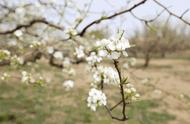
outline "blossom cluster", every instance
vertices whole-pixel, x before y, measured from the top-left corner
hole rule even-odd
[[[63,83],[63,85],[66,89],[68,91],[74,87],[74,81],[70,80],[65,80]]]
[[[21,82],[28,84],[36,84],[40,86],[44,86],[45,82],[46,82],[44,78],[42,76],[38,76],[40,77],[36,79],[37,78],[32,77],[32,74],[25,71],[22,71],[21,75],[22,73]]]
[[[103,92],[102,89],[104,84],[110,85],[114,85],[120,87],[121,92],[125,93],[124,94],[125,100],[128,102],[136,101],[140,96],[137,92],[133,85],[129,83],[122,82],[122,76],[121,78],[119,74],[118,69],[115,64],[115,69],[111,67],[104,66],[100,65],[102,64],[104,59],[109,59],[113,60],[113,62],[119,61],[119,57],[123,56],[127,57],[128,55],[126,50],[131,47],[128,40],[124,38],[123,33],[119,33],[116,37],[113,37],[109,39],[105,39],[98,41],[95,43],[95,47],[89,54],[86,58],[89,66],[90,64],[90,70],[93,74],[92,73],[93,80],[91,84],[93,88],[89,91],[89,95],[87,99],[88,104],[87,105],[94,111],[96,111],[97,107],[104,105],[107,103],[106,96]],[[127,67],[128,69],[128,66],[134,66],[135,62],[137,61],[134,58],[128,59]]]
[[[11,54],[8,50],[0,50],[0,61],[6,60],[9,59],[9,58]]]
[[[92,49],[89,51],[83,46],[75,47],[75,51],[74,54],[76,58],[82,60],[86,60],[91,69],[93,80],[91,84],[91,88],[88,94],[87,101],[87,105],[91,110],[96,111],[98,107],[107,105],[107,99],[106,95],[103,91],[103,85],[113,85],[119,87],[122,93],[124,93],[125,100],[128,102],[136,101],[140,96],[132,84],[123,82],[123,78],[119,71],[119,69],[115,63],[119,63],[119,59],[123,56],[128,57],[127,49],[131,47],[128,40],[124,38],[123,33],[119,33],[116,37],[113,37],[109,39],[104,39],[96,42]],[[71,90],[74,87],[75,83],[71,76],[75,75],[75,71],[72,67],[72,59],[71,59],[63,54],[63,51],[55,49],[54,47],[47,47],[47,51],[51,58],[52,57],[56,60],[60,60],[55,62],[61,62],[62,65],[58,67],[63,67],[62,72],[68,75],[63,82],[62,85],[65,89],[67,91]],[[45,82],[44,78],[42,76],[35,78],[32,74],[22,70],[21,76],[22,74],[21,80],[23,83],[30,84],[38,84],[41,86],[43,86]],[[6,50],[0,50],[0,61],[3,60],[10,59],[11,65],[22,65],[24,62],[23,58],[16,55],[11,57],[11,53]],[[103,66],[103,60],[108,60],[106,59],[114,61],[115,68],[108,66]],[[133,58],[127,60],[126,69],[129,66],[133,66],[137,61]],[[40,42],[35,41],[29,46],[32,48],[37,48],[42,45]],[[70,36],[78,34],[73,29],[69,29],[65,32]],[[21,30],[17,30],[19,31],[14,32],[15,36],[20,37],[23,35]],[[5,72],[1,78],[4,80],[10,76],[7,74]]]
[[[65,30],[65,34],[69,35],[70,37],[73,36],[77,35],[77,31],[73,28],[68,28]]]
[[[116,59],[118,59],[122,56],[120,55],[128,56],[126,49],[131,47],[128,40],[123,37],[123,34],[118,34],[118,36],[114,37],[113,37],[110,39],[104,39],[100,41],[97,41],[95,45],[95,51],[91,52],[89,56],[86,58],[87,62],[91,65],[93,65],[97,63],[99,63],[104,59],[102,58],[107,58],[115,60]]]
[[[88,64],[93,65],[97,64],[95,63],[100,63],[102,61],[102,57],[101,57],[97,55],[96,54],[95,52],[91,52],[89,56],[87,57],[86,58],[86,59],[88,63]]]
[[[55,51],[53,55],[56,59],[63,60],[64,57],[62,52],[61,51],[57,51],[56,52]]]
[[[133,85],[131,83],[127,83],[125,86],[124,92],[125,96],[125,97],[128,101],[129,102],[135,101],[138,100],[138,99],[140,96],[137,92]]]
[[[71,64],[72,64],[70,59],[67,57],[65,57],[62,63],[63,67],[64,67],[62,71],[66,74],[68,74],[70,76],[74,76],[75,74],[76,73],[74,68],[72,68]]]
[[[89,92],[87,100],[87,105],[91,110],[96,111],[97,107],[100,106],[105,106],[107,103],[106,99],[107,101],[107,99],[105,94],[100,90],[98,90],[94,88],[92,88]]]
[[[18,55],[12,55],[11,57],[11,52],[7,50],[0,50],[0,62],[5,60],[9,60],[11,65],[11,66],[15,66],[16,67],[20,65],[24,64],[24,59],[21,57],[16,56]]]
[[[18,67],[19,65],[23,65],[24,63],[24,59],[21,57],[16,56],[18,55],[12,55],[11,57],[11,52],[7,50],[0,50],[0,62],[6,60],[10,61],[10,65],[14,67]]]
[[[60,51],[54,51],[56,50],[52,47],[47,47],[47,50],[48,54],[53,55],[54,58],[61,60],[63,60],[64,56],[62,52]]]
[[[1,75],[1,80],[3,80],[3,81],[8,79],[10,76],[10,75],[5,72],[4,72],[2,76]]]
[[[104,39],[100,41],[98,41],[96,42],[96,46],[99,50],[99,52],[98,52],[100,56],[105,57],[107,57],[111,59],[118,59],[121,55],[128,56],[127,52],[126,51],[127,49],[131,47],[128,40],[123,36],[123,33],[117,33],[119,34],[115,37],[113,37],[109,39]]]
[[[35,83],[35,79],[33,78],[32,78],[31,74],[25,71],[22,71],[21,75],[22,74],[21,82],[22,80],[22,82],[27,84],[31,83]]]
[[[136,59],[132,57],[133,58],[128,58],[126,63],[123,64],[123,68],[125,69],[129,69],[129,67],[133,67],[136,63]]]
[[[21,57],[17,57],[19,56],[16,55],[12,56],[10,60],[11,60],[11,65],[15,67],[19,67],[17,66],[22,65],[24,64],[24,59]]]
[[[47,47],[47,50],[48,54],[53,54],[54,50],[54,48],[52,47]]]
[[[14,33],[15,36],[17,37],[21,37],[23,34],[22,30],[16,30]]]
[[[52,47],[47,47],[47,50],[48,54],[53,55],[54,58],[59,60],[63,60],[64,58],[63,52],[61,51],[56,50]]]
[[[70,77],[75,75],[75,70],[73,69],[71,65],[72,65],[71,59],[68,57],[64,57],[63,52],[61,51],[54,51],[56,50],[52,47],[47,47],[47,50],[48,54],[53,55],[54,58],[60,60],[62,63],[63,68],[62,71],[63,73],[68,75]],[[66,79],[63,83],[63,88],[64,86],[67,91],[74,87],[74,81],[69,79],[67,81]],[[81,50],[81,47],[80,48]],[[80,50],[79,51],[80,53]]]
[[[84,47],[81,45],[80,46],[75,48],[75,54],[78,59],[81,59],[85,57]]]
[[[62,71],[65,73],[63,74],[66,74],[70,77],[75,75],[75,71],[71,66],[71,60],[67,57],[65,57],[62,64],[63,64],[63,68],[64,67]],[[63,83],[64,88],[65,86],[66,91],[68,91],[74,87],[74,81],[69,79],[70,80],[65,80]]]
[[[91,84],[94,86],[98,86],[96,85],[102,81],[106,84],[110,84],[117,85],[119,84],[119,76],[117,72],[111,67],[98,66],[94,71],[93,77],[94,81],[95,82]]]
[[[41,46],[42,44],[42,43],[38,41],[34,41],[30,44],[30,48],[37,48]]]

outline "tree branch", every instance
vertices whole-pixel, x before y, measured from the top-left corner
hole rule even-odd
[[[27,24],[22,24],[18,25],[14,28],[13,29],[2,32],[0,32],[0,35],[4,35],[13,33],[18,30],[24,28],[28,28],[34,25],[34,24],[41,23],[45,24],[49,26],[59,30],[63,30],[63,28],[57,25],[53,24],[49,22],[44,19],[35,19],[31,21]]]
[[[161,3],[156,0],[153,0],[156,4],[165,9],[169,14],[170,15],[171,15],[177,18],[182,21],[186,24],[190,26],[190,22],[186,21],[188,20],[183,19],[183,16],[189,11],[187,10],[184,12],[183,12],[181,16],[179,16],[176,14],[172,12],[166,7]]]
[[[137,7],[145,3],[147,0],[142,0],[142,1],[134,5],[128,9],[118,12],[109,16],[99,18],[99,19],[93,21],[84,27],[82,30],[79,34],[81,36],[83,36],[86,32],[86,30],[95,24],[97,24],[105,20],[108,20],[118,16],[124,14],[128,12],[130,12]]]
[[[125,95],[124,92],[123,83],[120,70],[119,71],[118,63],[120,63],[116,60],[112,60],[114,61],[114,65],[118,73],[120,82],[120,92],[122,97],[123,109],[122,107],[123,120],[127,120],[128,118],[126,115],[125,111],[126,107]]]

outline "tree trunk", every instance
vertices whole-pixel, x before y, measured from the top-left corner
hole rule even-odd
[[[161,58],[165,58],[166,53],[165,52],[161,52]]]
[[[144,67],[148,67],[150,60],[150,55],[151,54],[147,53],[146,52],[145,57]]]

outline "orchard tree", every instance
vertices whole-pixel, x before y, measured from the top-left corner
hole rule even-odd
[[[185,50],[189,49],[188,41],[189,35],[183,31],[178,31],[181,27],[182,30],[182,25],[178,26],[178,30],[177,31],[177,27],[173,28],[172,28],[171,24],[167,22],[167,23],[156,22],[148,26],[152,27],[148,29],[145,26],[143,32],[137,31],[135,35],[131,39],[135,45],[135,48],[130,50],[131,54],[136,55],[137,57],[138,52],[140,55],[138,56],[143,56],[144,60],[144,67],[148,67],[150,60],[154,57],[159,57],[163,58],[165,57],[167,53],[173,53],[181,50]]]
[[[15,68],[18,68],[30,62],[35,62],[42,57],[44,57],[48,60],[50,65],[62,69],[69,78],[65,80],[63,85],[69,90],[74,87],[74,78],[75,72],[72,66],[74,64],[79,64],[82,62],[86,62],[92,75],[91,88],[87,97],[87,105],[92,111],[96,111],[98,107],[104,107],[107,111],[111,118],[120,121],[124,121],[128,120],[128,116],[126,114],[126,109],[127,105],[132,103],[137,100],[140,96],[133,85],[130,82],[128,76],[124,75],[122,71],[122,66],[120,66],[120,59],[128,56],[127,50],[132,47],[126,37],[126,32],[122,30],[116,31],[117,33],[113,36],[109,38],[103,39],[103,35],[98,34],[102,39],[96,40],[88,36],[89,29],[107,20],[111,20],[119,16],[129,13],[135,18],[141,21],[148,27],[150,23],[157,19],[163,12],[167,12],[170,15],[180,20],[186,24],[190,25],[188,21],[182,17],[188,12],[186,11],[180,15],[175,14],[160,2],[157,0],[151,0],[156,4],[163,9],[156,17],[148,20],[137,17],[134,11],[141,6],[145,5],[148,0],[132,1],[127,1],[128,5],[127,7],[121,9],[114,13],[111,12],[106,14],[102,13],[100,18],[84,23],[83,22],[87,21],[88,14],[91,13],[89,9],[92,3],[94,2],[90,1],[82,7],[78,7],[74,1],[70,0],[57,1],[55,0],[9,0],[0,0],[0,37],[1,41],[0,60],[0,65],[8,65]],[[38,85],[42,86],[45,85],[46,79],[41,76],[37,76],[31,72],[29,72],[22,70],[19,78],[24,83],[32,85]],[[122,99],[117,103],[110,107],[108,104],[109,100],[104,90],[109,85],[115,87],[117,87],[120,93],[117,95]],[[115,116],[112,111],[119,106],[122,106],[121,112],[121,116]],[[14,78],[14,76],[4,73],[1,79],[6,80],[10,78]],[[114,67],[106,66],[102,63],[106,60],[111,61]],[[57,16],[51,16],[53,12]],[[135,2],[132,4],[129,2]],[[74,15],[69,17],[68,15]],[[91,31],[92,35],[93,31]]]

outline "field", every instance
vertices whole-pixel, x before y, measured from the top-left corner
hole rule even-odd
[[[130,120],[126,122],[120,122],[112,120],[107,113],[105,109],[99,109],[94,113],[89,110],[86,105],[86,97],[89,89],[90,77],[89,73],[85,69],[85,63],[80,64],[75,66],[76,72],[76,83],[74,88],[70,91],[66,91],[62,85],[63,80],[64,82],[63,73],[59,69],[52,67],[42,61],[37,64],[32,64],[32,70],[28,65],[18,70],[13,69],[7,66],[0,67],[0,74],[7,72],[13,75],[17,76],[21,70],[28,70],[32,71],[37,70],[37,72],[43,74],[50,81],[43,87],[26,85],[22,83],[17,79],[10,79],[7,81],[0,81],[0,124],[114,124],[118,123],[137,124],[190,124],[190,110],[190,61],[185,59],[153,59],[151,62],[150,67],[146,68],[139,67],[143,61],[139,59],[137,65],[129,70],[125,70],[125,73],[130,72],[130,80],[133,81],[141,95],[141,99],[137,102],[129,106],[127,110]],[[109,102],[111,103],[115,102],[117,94],[115,94],[115,89],[108,88],[107,92],[111,94],[114,100]],[[117,115],[120,110],[119,108],[113,112]]]

